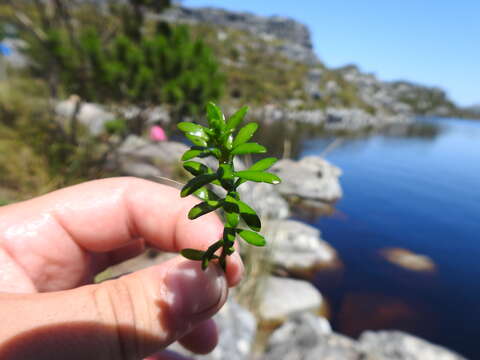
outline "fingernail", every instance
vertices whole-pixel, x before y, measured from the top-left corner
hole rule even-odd
[[[184,261],[170,269],[165,279],[165,284],[170,296],[170,303],[172,315],[184,319],[192,316],[209,317],[219,309],[225,300],[227,295],[227,283],[224,273],[218,265],[212,264],[203,272],[198,262]]]

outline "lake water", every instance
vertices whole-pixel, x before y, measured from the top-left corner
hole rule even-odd
[[[355,337],[364,329],[403,329],[455,350],[471,359],[480,359],[480,235],[480,122],[452,119],[431,119],[424,122],[437,124],[439,131],[428,136],[406,137],[379,135],[347,140],[327,155],[327,159],[342,169],[344,173],[341,179],[345,197],[337,203],[335,215],[310,220],[311,224],[321,229],[323,238],[336,248],[345,266],[344,274],[326,282],[320,277],[316,279],[318,286],[330,299],[334,328]],[[421,273],[403,269],[386,261],[380,254],[384,248],[401,248],[430,257],[436,265],[435,273]],[[320,138],[304,141],[300,157],[320,154],[332,139]]]

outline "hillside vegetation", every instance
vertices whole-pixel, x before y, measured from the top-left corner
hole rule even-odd
[[[375,75],[363,73],[354,65],[333,69],[328,68],[314,53],[308,28],[292,19],[277,17],[266,18],[247,13],[234,13],[218,9],[191,9],[172,7],[169,0],[87,1],[45,0],[42,7],[37,6],[40,2],[17,0],[3,2],[0,6],[0,35],[13,49],[15,56],[1,58],[3,70],[0,74],[0,204],[23,199],[60,187],[86,180],[116,174],[115,169],[105,170],[115,150],[130,133],[144,136],[150,125],[146,114],[160,105],[169,113],[171,131],[178,120],[185,118],[200,120],[206,100],[216,100],[230,108],[248,104],[255,110],[267,107],[289,111],[309,110],[323,119],[330,109],[352,110],[352,120],[360,114],[368,124],[370,115],[380,118],[390,115],[422,115],[480,117],[478,109],[464,110],[456,106],[442,90],[405,82],[382,82]],[[70,98],[79,107],[84,103],[99,102],[114,116],[99,134],[92,135],[78,120],[75,111],[69,118],[60,120],[54,108],[58,102]],[[134,114],[127,118],[125,109],[132,109]]]

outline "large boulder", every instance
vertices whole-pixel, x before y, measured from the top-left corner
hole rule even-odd
[[[321,237],[320,231],[314,227],[294,220],[276,220],[266,222],[264,230],[268,236],[271,252],[271,260],[277,268],[281,268],[292,274],[303,276],[309,276],[314,274],[317,270],[324,269],[332,270],[341,268],[341,264],[336,251],[326,242]]]
[[[284,322],[290,317],[296,314],[308,311],[317,314],[322,314],[326,313],[326,303],[319,291],[313,285],[306,281],[269,276],[258,280],[263,282],[263,291],[258,307],[258,317],[261,325],[266,328],[278,326]]]
[[[263,359],[268,360],[350,360],[358,360],[362,359],[356,349],[356,344],[354,340],[338,334],[333,333],[327,320],[309,313],[302,313],[293,317],[279,328],[274,331],[268,342],[266,352]]]
[[[154,143],[140,137],[131,134],[117,150],[117,158],[116,160],[118,169],[125,175],[140,177],[152,180],[159,180],[160,177],[171,178],[175,178],[182,173],[180,159],[184,152],[188,150],[188,146],[181,143],[171,141]]]
[[[171,120],[171,116],[169,112],[167,107],[163,106],[157,106],[144,109],[140,107],[133,105],[117,108],[117,110],[127,121],[131,121],[138,117],[142,117],[145,122],[145,125],[152,126],[150,125],[160,124],[164,127],[166,127],[170,124]]]
[[[87,128],[92,135],[97,136],[105,132],[105,125],[106,123],[115,119],[115,115],[105,109],[102,105],[91,103],[82,102],[79,110],[77,116],[78,121]],[[61,123],[66,124],[74,114],[79,99],[73,95],[70,99],[57,103],[55,110],[56,114],[59,116]]]
[[[428,342],[424,340],[409,334],[397,331],[379,331],[377,332],[367,331],[360,336],[359,343],[359,349],[361,353],[368,354],[364,359],[371,360],[465,360],[465,358],[445,348]]]
[[[342,197],[342,190],[338,180],[341,175],[341,170],[324,159],[316,156],[308,156],[299,161],[295,161],[288,159],[281,160],[272,167],[271,171],[276,173],[283,181],[275,187],[282,195],[288,199],[293,200],[298,199],[312,201],[320,203],[332,203]]]
[[[200,360],[246,360],[251,358],[252,349],[256,334],[256,327],[257,325],[255,317],[249,311],[242,307],[230,297],[226,303],[214,318],[219,329],[219,342],[216,348],[209,355],[195,355],[190,353],[176,344],[168,349]]]
[[[261,183],[250,183],[248,182],[239,187],[239,192],[243,201],[249,204],[258,214],[263,219],[286,219],[290,214],[289,206],[286,200],[276,191],[276,187],[269,184]]]
[[[430,343],[417,337],[397,331],[364,332],[358,341],[331,331],[326,320],[307,313],[303,313],[290,319],[273,333],[269,340],[263,360],[315,360],[319,359],[326,360],[465,360],[465,358],[442,347]]]

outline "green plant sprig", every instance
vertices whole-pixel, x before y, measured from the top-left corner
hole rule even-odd
[[[245,181],[263,182],[273,184],[281,183],[280,177],[266,171],[278,160],[272,157],[262,159],[251,166],[248,170],[236,171],[234,167],[234,156],[249,154],[261,154],[267,151],[264,146],[249,141],[258,128],[258,123],[251,122],[237,130],[247,114],[248,107],[244,106],[227,120],[218,106],[210,102],[207,106],[208,127],[189,122],[181,122],[177,126],[194,145],[182,155],[183,167],[194,176],[181,190],[181,198],[194,194],[203,201],[189,210],[188,217],[192,220],[219,209],[223,209],[225,224],[222,238],[213,244],[205,251],[193,249],[185,249],[181,251],[182,255],[191,260],[201,261],[204,271],[212,260],[217,260],[224,270],[226,269],[226,258],[235,252],[234,245],[237,235],[250,244],[256,246],[264,246],[266,242],[265,238],[258,233],[261,229],[261,221],[255,210],[242,201],[237,190]],[[197,158],[214,157],[218,162],[218,169],[215,171],[203,163],[191,160]],[[226,191],[226,195],[223,199],[207,187],[209,184],[222,187]],[[249,229],[239,227],[241,219]]]

